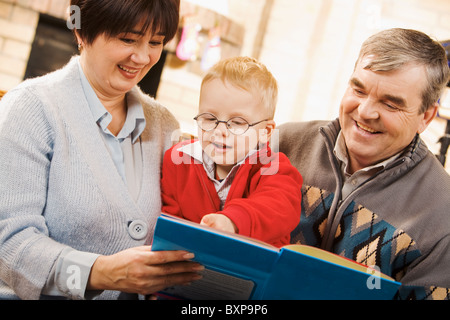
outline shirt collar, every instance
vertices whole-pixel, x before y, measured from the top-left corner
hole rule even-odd
[[[138,92],[135,87],[126,94],[128,109],[127,114],[127,118],[123,128],[120,134],[121,136],[124,130],[123,137],[124,138],[131,134],[133,144],[139,137],[145,129],[146,124],[146,120],[144,114],[142,105],[140,101]]]
[[[126,94],[128,110],[127,111],[127,117],[124,125],[117,137],[117,139],[122,140],[131,135],[133,144],[145,129],[146,123],[142,105],[139,99],[138,91],[134,88]],[[112,116],[101,103],[96,94],[85,75],[80,63],[78,59],[78,64],[81,81],[82,86],[92,114],[95,121],[103,131],[109,133],[108,126],[112,120]]]
[[[349,160],[344,136],[343,136],[342,132],[339,132],[336,142],[335,147],[333,151],[335,155],[341,162],[343,166],[342,169],[343,173],[348,174],[348,164]],[[363,171],[367,172],[375,169],[379,169],[379,170],[383,169],[390,163],[397,159],[401,152],[400,152],[385,160],[370,166],[363,168],[358,171]]]

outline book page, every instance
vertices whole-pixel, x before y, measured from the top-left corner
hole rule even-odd
[[[299,252],[309,256],[313,257],[333,263],[339,265],[352,269],[371,274],[372,269],[368,266],[364,265],[352,260],[338,255],[321,249],[309,246],[303,245],[298,245],[292,244],[294,245],[289,245],[283,247],[289,249],[293,251]],[[386,279],[393,280],[392,278],[388,276],[381,273],[376,273],[381,277]]]
[[[250,297],[253,290],[254,284],[252,281],[244,279],[209,269],[206,269],[201,272],[203,278],[192,283],[186,286],[177,286],[165,289],[163,293],[176,297],[183,298],[187,298],[191,300],[248,300]]]

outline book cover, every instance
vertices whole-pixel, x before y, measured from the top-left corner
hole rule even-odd
[[[320,249],[302,245],[289,245],[280,249],[251,238],[225,232],[169,215],[163,214],[157,220],[152,246],[153,251],[170,250],[185,250],[195,254],[194,260],[205,266],[202,279],[187,286],[177,286],[166,289],[159,294],[168,297],[178,299],[203,300],[264,300],[337,299],[341,300],[352,299],[392,299],[401,284],[373,269],[337,255]]]

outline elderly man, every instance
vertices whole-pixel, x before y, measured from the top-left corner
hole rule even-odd
[[[280,126],[279,150],[285,153],[302,174],[304,179],[301,222],[292,235],[292,241],[323,248],[361,263],[378,267],[381,272],[391,276],[402,283],[397,297],[401,299],[450,299],[450,177],[424,143],[419,136],[427,127],[436,115],[438,108],[438,100],[449,79],[449,70],[444,49],[440,44],[421,32],[402,29],[391,29],[377,33],[364,42],[340,106],[339,119],[329,122],[319,121],[300,123],[290,123]]]

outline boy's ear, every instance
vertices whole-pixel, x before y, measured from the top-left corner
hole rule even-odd
[[[274,120],[268,120],[264,129],[260,130],[259,135],[259,142],[261,143],[265,143],[269,142],[271,136],[276,126],[276,124]]]

